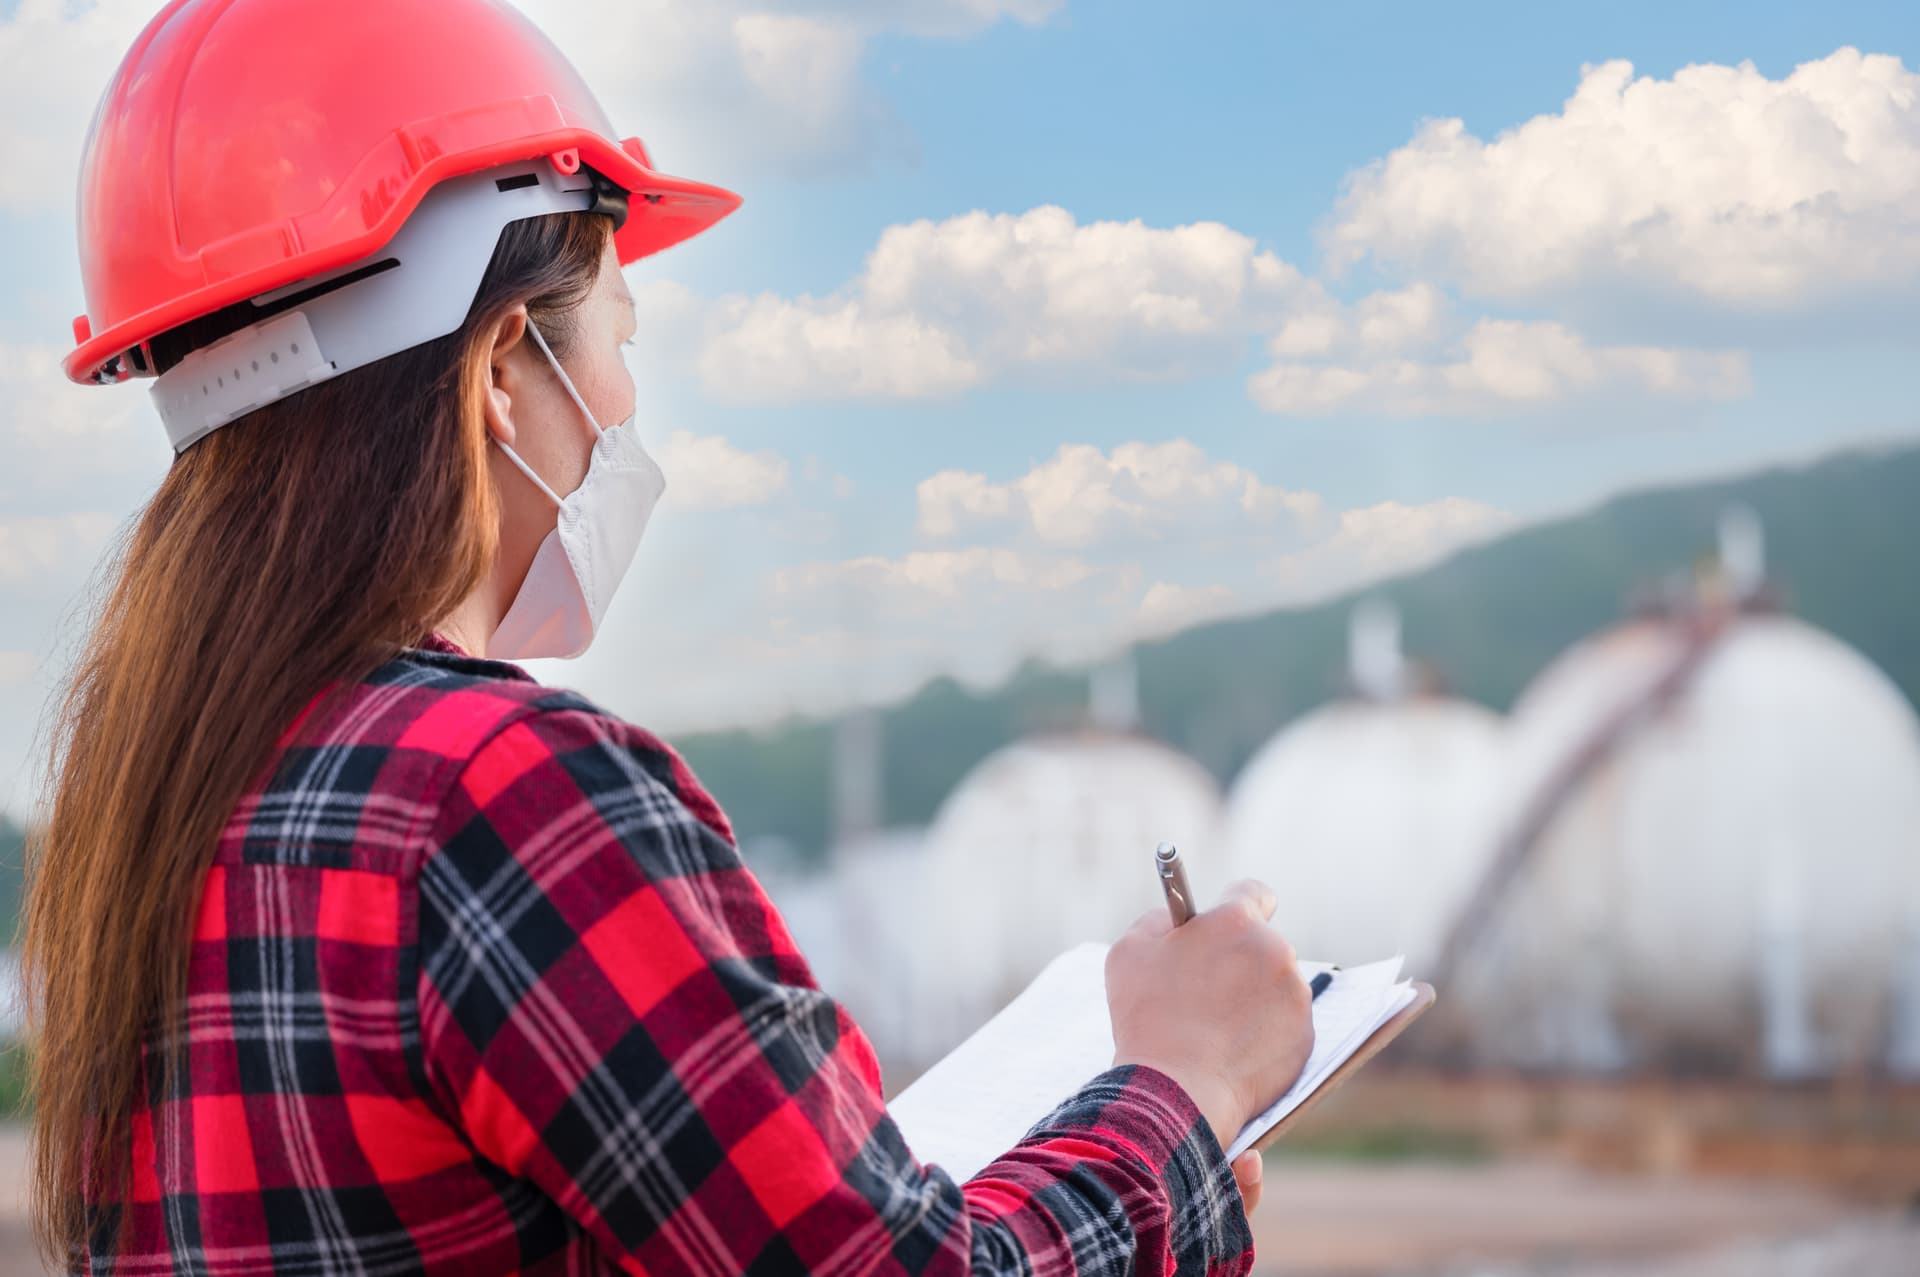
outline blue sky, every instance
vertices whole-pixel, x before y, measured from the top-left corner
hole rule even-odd
[[[1693,62],[1751,63],[1773,78],[1846,45],[1903,55],[1920,46],[1920,9],[1892,3],[1554,6],[1520,3],[1315,5],[1235,2],[1180,6],[1129,1],[1072,6],[1044,25],[1000,24],[964,43],[886,36],[874,42],[869,72],[914,134],[918,160],[831,179],[739,181],[749,198],[735,225],[656,267],[716,291],[829,292],[857,271],[878,226],[925,217],[1060,204],[1083,220],[1138,218],[1157,226],[1218,219],[1303,267],[1319,257],[1316,234],[1351,170],[1404,144],[1422,118],[1456,115],[1483,137],[1560,108],[1585,64],[1626,57],[1641,75],[1664,77]],[[1247,404],[1236,377],[1161,387],[1147,395],[1078,384],[1056,401],[978,396],[951,420],[938,413],[899,448],[869,437],[899,428],[895,409],[839,406],[744,412],[727,424],[741,439],[844,438],[852,449],[879,442],[870,473],[906,501],[929,456],[977,467],[1017,468],[1051,449],[1058,414],[1068,414],[1082,440],[1105,444],[1165,431],[1168,418],[1202,421],[1190,434],[1233,443],[1235,459],[1343,500],[1423,500],[1461,490],[1529,513],[1550,512],[1661,476],[1696,474],[1820,448],[1837,438],[1875,438],[1920,427],[1903,369],[1912,345],[1901,341],[1884,350],[1787,351],[1755,368],[1755,394],[1736,403],[1570,433],[1551,420],[1500,421],[1441,431],[1422,421],[1271,422]]]
[[[1920,429],[1910,389],[1920,260],[1920,12],[1905,4],[1096,4],[1072,0],[528,0],[525,7],[579,63],[617,121],[647,139],[661,167],[740,189],[746,207],[712,234],[630,271],[650,323],[639,355],[642,431],[668,464],[671,495],[598,645],[582,662],[537,670],[671,731],[895,695],[937,671],[988,679],[1027,651],[1081,657],[1192,620],[1339,593],[1484,537],[1642,485],[1743,470]],[[0,285],[12,301],[0,320],[0,719],[0,774],[15,771],[73,633],[75,586],[165,469],[167,449],[141,389],[70,389],[51,370],[79,304],[70,200],[79,137],[99,89],[155,4],[140,0],[0,0],[0,109],[11,163],[0,181]]]

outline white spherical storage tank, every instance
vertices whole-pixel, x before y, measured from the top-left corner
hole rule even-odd
[[[1275,923],[1302,957],[1349,965],[1404,954],[1411,975],[1425,974],[1465,892],[1478,880],[1491,849],[1490,818],[1500,757],[1498,716],[1481,706],[1419,689],[1427,678],[1402,655],[1399,612],[1383,600],[1368,600],[1352,611],[1348,675],[1356,694],[1331,702],[1284,728],[1251,757],[1231,786],[1223,841],[1225,869],[1234,876],[1258,878],[1275,888]]]
[[[1413,695],[1382,701],[1348,699],[1324,706],[1282,730],[1252,757],[1231,786],[1223,841],[1230,875],[1257,878],[1273,886],[1278,900],[1274,921],[1302,957],[1351,965],[1404,953],[1415,978],[1428,968],[1466,892],[1476,884],[1491,850],[1491,818],[1501,757],[1499,716],[1476,704],[1441,696]]]
[[[944,801],[927,832],[929,896],[916,903],[917,939],[937,973],[927,993],[931,1032],[950,1047],[1016,994],[1053,956],[1082,941],[1111,941],[1145,910],[1164,906],[1153,862],[1154,847],[1164,839],[1192,849],[1194,888],[1204,897],[1224,881],[1206,870],[1199,849],[1213,846],[1221,808],[1218,785],[1199,763],[1160,744],[1136,736],[1091,731],[1029,738],[1006,747],[979,763]]]
[[[1920,724],[1902,694],[1880,670],[1836,638],[1786,615],[1736,614],[1697,647],[1698,618],[1636,621],[1582,643],[1550,666],[1522,696],[1509,721],[1507,778],[1517,799],[1573,775],[1462,969],[1456,996],[1469,1002],[1484,1055],[1518,1065],[1565,1068],[1635,1066],[1808,1075],[1886,1066],[1915,1026],[1901,1024],[1912,946],[1920,937]],[[1656,698],[1606,750],[1591,750],[1594,725],[1646,695],[1691,647],[1702,655],[1669,698]],[[1568,770],[1567,759],[1589,749],[1589,764]]]

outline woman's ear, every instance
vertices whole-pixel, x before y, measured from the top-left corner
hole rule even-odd
[[[487,362],[488,375],[484,409],[488,431],[496,441],[510,447],[515,443],[515,428],[512,413],[515,396],[519,390],[520,370],[517,361],[507,357],[525,344],[528,318],[524,305],[514,307],[496,321],[490,334]]]

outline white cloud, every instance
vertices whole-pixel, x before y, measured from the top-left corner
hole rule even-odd
[[[1276,595],[1290,602],[1307,603],[1351,591],[1383,579],[1427,566],[1452,552],[1511,530],[1516,522],[1512,514],[1467,498],[1452,497],[1419,504],[1388,502],[1342,512],[1332,535],[1313,545],[1272,560],[1262,566],[1263,580]]]
[[[986,383],[1047,369],[1082,368],[1123,379],[1173,379],[1231,365],[1252,336],[1264,334],[1277,363],[1248,383],[1254,401],[1276,414],[1468,415],[1537,407],[1583,397],[1730,398],[1749,390],[1747,361],[1739,352],[1596,343],[1557,321],[1459,317],[1440,288],[1425,281],[1344,303],[1242,234],[1214,222],[1155,229],[1137,222],[1079,224],[1062,208],[1044,207],[1021,214],[974,214],[887,228],[858,278],[829,297],[733,296],[706,305],[678,285],[656,285],[659,333],[675,355],[698,366],[707,394],[725,400],[915,399],[952,395]],[[974,476],[941,475],[924,496],[923,531],[948,536],[959,517],[999,517],[1013,510],[1012,499]]]
[[[732,37],[746,76],[764,97],[784,110],[816,113],[816,122],[842,110],[861,53],[862,35],[854,29],[812,17],[790,14],[746,13],[732,19]]]
[[[659,462],[668,479],[667,500],[674,508],[689,511],[717,511],[764,504],[788,488],[789,463],[772,451],[747,452],[734,446],[724,436],[700,436],[684,430],[675,430],[659,452]]]
[[[1357,321],[1323,310],[1310,313],[1311,329],[1284,328],[1269,347],[1281,361],[1250,379],[1248,391],[1257,405],[1275,414],[1307,416],[1367,411],[1395,416],[1490,414],[1594,397],[1716,400],[1744,396],[1751,388],[1747,357],[1741,352],[1594,344],[1559,322],[1481,319],[1450,343],[1436,340],[1443,327],[1438,313],[1403,305],[1377,310],[1369,317],[1367,301],[1356,306]],[[1336,355],[1332,360],[1307,361],[1297,357],[1308,353]],[[1403,353],[1400,341],[1417,353]]]
[[[1068,211],[1048,205],[1018,215],[975,212],[937,222],[924,220],[885,229],[859,277],[831,297],[732,297],[714,304],[699,365],[708,393],[730,399],[916,398],[951,394],[1011,370],[1093,365],[1124,378],[1165,379],[1234,358],[1247,338],[1275,320],[1285,299],[1301,287],[1298,272],[1236,231],[1214,222],[1155,229],[1137,221],[1079,224]]]
[[[789,401],[826,398],[907,399],[956,393],[981,382],[984,374],[959,337],[912,315],[873,315],[852,300],[792,301],[765,294],[755,299],[735,298],[720,302],[715,313],[717,331],[698,362],[707,391],[719,399]]]
[[[771,584],[776,595],[792,598],[854,590],[873,598],[887,594],[890,602],[903,599],[908,610],[918,611],[924,599],[957,600],[970,590],[988,588],[997,591],[1055,591],[1080,585],[1095,577],[1096,570],[1084,561],[1068,557],[1034,556],[1003,548],[974,547],[962,550],[915,551],[897,559],[870,556],[829,563],[811,563],[775,572]]]
[[[779,570],[767,582],[764,617],[755,627],[779,654],[766,668],[769,683],[814,685],[866,696],[900,695],[926,679],[943,674],[982,684],[1002,678],[1020,661],[1032,656],[1061,661],[1089,658],[1126,635],[1142,589],[1138,566],[1043,550],[972,546],[961,549],[913,551],[897,557],[871,556],[810,562]],[[792,696],[786,687],[768,686],[766,697],[776,701]]]
[[[1011,519],[1043,544],[1082,547],[1120,537],[1155,537],[1237,524],[1260,528],[1309,524],[1320,516],[1323,504],[1315,494],[1290,492],[1233,463],[1213,460],[1191,441],[1178,439],[1162,443],[1125,443],[1108,453],[1087,445],[1063,445],[1055,457],[1009,483],[997,484],[974,472],[943,471],[918,485],[920,534],[940,539]]]
[[[1090,660],[1129,640],[1156,637],[1227,615],[1316,602],[1418,567],[1511,527],[1513,517],[1476,501],[1453,498],[1422,504],[1389,503],[1342,512],[1306,545],[1280,549],[1262,530],[1249,527],[1215,554],[1146,556],[1094,547],[1070,554],[1042,546],[980,546],[808,563],[773,575],[766,618],[747,628],[765,644],[755,657],[770,700],[812,710],[826,710],[850,696],[894,696],[939,673],[983,683],[1001,678],[1030,656],[1069,662]],[[690,724],[712,725],[712,711],[691,703],[662,709]],[[812,699],[796,698],[793,687],[824,689]],[[737,679],[726,694],[738,701],[748,690]]]
[[[1920,270],[1920,78],[1895,57],[1841,49],[1773,81],[1750,65],[1689,65],[1667,80],[1636,76],[1623,60],[1588,68],[1564,107],[1483,142],[1456,119],[1430,120],[1407,145],[1352,176],[1325,238],[1337,265],[1368,257],[1493,298],[1535,301],[1591,290],[1635,289],[1657,297],[1681,293],[1732,306],[1784,307],[1837,294],[1909,287]]]
[[[918,529],[921,535],[936,539],[954,536],[965,527],[1008,519],[1013,514],[1015,493],[1012,485],[994,484],[982,474],[953,470],[938,473],[917,485]]]
[[[1238,601],[1234,591],[1225,585],[1188,586],[1157,581],[1147,589],[1136,611],[1136,632],[1142,637],[1168,634],[1206,622],[1232,612]]]
[[[1401,291],[1378,291],[1349,306],[1343,306],[1317,283],[1304,290],[1269,343],[1273,355],[1286,358],[1396,354],[1429,346],[1442,338],[1448,329],[1449,309],[1443,295],[1430,284],[1417,283]]]
[[[1511,515],[1463,497],[1420,503],[1385,503],[1333,513],[1314,495],[1286,492],[1236,464],[1209,458],[1188,442],[1125,444],[1109,452],[1070,448],[1017,479],[998,484],[970,472],[949,471],[922,484],[920,530],[948,536],[1012,531],[1013,541],[809,562],[780,570],[770,579],[762,617],[742,628],[769,644],[758,656],[769,684],[835,689],[838,696],[896,694],[939,672],[979,682],[1002,677],[1023,658],[1086,661],[1130,639],[1156,636],[1230,614],[1319,600],[1417,567],[1512,526]],[[1026,495],[1033,486],[1080,492],[1094,514],[1049,538]],[[1214,512],[1198,526],[1166,523],[1168,515],[1201,506]],[[1180,535],[1147,542],[1135,536],[1142,522]]]

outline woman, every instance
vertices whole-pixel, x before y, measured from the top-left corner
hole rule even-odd
[[[778,915],[736,854],[724,816],[667,746],[573,694],[541,688],[506,660],[583,651],[637,544],[663,480],[634,433],[636,392],[619,350],[636,323],[619,267],[706,228],[738,203],[725,191],[656,174],[638,141],[617,142],[586,88],[547,41],[498,0],[175,0],[140,37],[100,105],[83,165],[80,242],[89,304],[67,372],[88,383],[149,376],[177,457],[128,539],[59,717],[48,818],[34,850],[25,939],[36,1038],[34,1199],[41,1243],[68,1268],[131,1273],[1243,1272],[1252,1258],[1243,1204],[1220,1143],[1299,1070],[1311,1035],[1307,996],[1257,886],[1179,931],[1147,919],[1115,949],[1108,972],[1118,1059],[1004,1158],[965,1186],[916,1161],[885,1114],[875,1057],[855,1024],[815,986]],[[1244,1193],[1257,1190],[1257,1158],[1239,1168]]]

